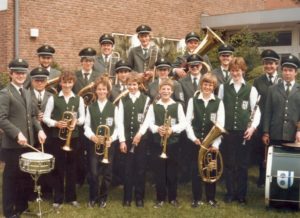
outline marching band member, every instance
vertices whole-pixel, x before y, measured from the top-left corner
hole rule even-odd
[[[135,74],[131,74],[127,80],[127,87],[129,91],[129,94],[120,100],[118,108],[119,112],[118,119],[118,128],[119,134],[120,148],[121,152],[125,154],[125,169],[124,188],[123,207],[131,207],[132,195],[133,189],[135,192],[135,199],[137,207],[144,207],[145,181],[145,176],[146,154],[146,146],[143,140],[139,143],[133,142],[135,136],[138,131],[144,116],[144,112],[147,105],[150,99],[145,95],[139,91],[139,87],[141,83],[139,75]],[[129,152],[134,144],[139,144],[136,148],[134,153]]]
[[[280,57],[276,52],[270,49],[265,49],[261,54],[263,65],[263,74],[254,80],[253,86],[257,89],[258,93],[261,97],[259,103],[260,110],[262,114],[260,124],[255,135],[254,134],[256,144],[254,144],[257,148],[257,153],[259,165],[259,177],[257,183],[257,187],[264,187],[265,181],[265,165],[264,161],[265,157],[265,147],[262,141],[263,131],[263,120],[265,116],[264,109],[265,111],[265,106],[267,98],[268,88],[279,81],[279,76],[277,71],[279,64]]]
[[[267,145],[271,144],[274,145],[281,145],[284,143],[294,143],[292,142],[300,143],[300,109],[299,111],[300,103],[300,85],[296,82],[297,70],[300,66],[300,62],[298,58],[292,55],[286,56],[288,57],[283,57],[281,63],[282,73],[282,77],[283,81],[275,85],[270,87],[268,91],[267,100],[265,106],[264,116],[263,135],[263,142]]]
[[[225,129],[228,131],[228,135],[225,135],[222,143],[220,149],[224,159],[224,173],[227,192],[224,199],[225,203],[230,203],[234,200],[237,200],[241,204],[246,204],[247,185],[248,175],[248,162],[250,150],[250,144],[248,143],[260,121],[260,111],[258,107],[254,115],[253,122],[250,122],[250,116],[254,108],[257,101],[258,95],[256,88],[251,86],[244,80],[243,76],[247,69],[246,63],[242,57],[234,57],[230,63],[229,68],[231,79],[228,83],[220,84],[218,97],[223,100],[225,108]]]
[[[14,59],[9,64],[10,73],[9,71],[10,82],[7,87],[0,91],[0,128],[4,132],[2,140],[2,154],[5,164],[3,173],[2,194],[3,199],[2,204],[3,213],[5,217],[19,217],[21,213],[28,209],[29,188],[32,181],[29,174],[21,171],[19,167],[19,158],[21,154],[31,151],[30,149],[26,148],[26,144],[34,145],[34,132],[38,132],[38,139],[40,143],[44,143],[46,138],[41,126],[34,115],[34,109],[32,108],[30,91],[26,90],[23,86],[27,76],[28,68],[28,63],[22,59]]]
[[[76,152],[78,148],[78,126],[83,125],[85,117],[84,104],[83,99],[72,92],[72,89],[76,81],[76,78],[74,73],[67,71],[61,74],[59,81],[62,90],[59,92],[58,96],[53,96],[49,98],[44,115],[43,122],[52,128],[52,132],[51,141],[53,153],[56,162],[55,167],[52,173],[55,180],[54,189],[54,201],[53,205],[54,209],[60,209],[64,200],[64,194],[65,196],[65,201],[75,207],[79,207],[79,204],[76,199]],[[63,137],[68,138],[71,133],[70,145],[71,151],[67,151],[62,149],[65,144],[69,141],[60,138]],[[70,122],[69,117],[65,117],[65,112],[73,114]],[[67,136],[62,136],[64,132]]]
[[[214,89],[216,89],[218,85],[217,77],[211,73],[206,73],[202,78],[200,82],[200,88],[201,92],[194,97],[189,100],[188,104],[186,117],[187,121],[187,128],[186,130],[188,138],[194,143],[191,154],[192,164],[192,189],[193,197],[192,206],[193,208],[198,207],[203,204],[202,199],[202,180],[199,174],[198,163],[198,156],[200,147],[204,139],[214,125],[214,123],[218,123],[219,126],[224,127],[225,119],[225,112],[223,102],[214,95]],[[215,199],[216,183],[205,183],[206,200],[211,207],[216,207],[217,203]],[[210,149],[218,149],[221,142],[220,137],[214,140]]]
[[[173,68],[171,74],[172,72],[172,75],[179,78],[183,78],[187,76],[187,73],[185,67],[187,60],[188,57],[193,54],[193,51],[199,46],[200,42],[200,37],[197,33],[193,32],[191,32],[186,35],[185,40],[186,45],[186,49],[185,53],[181,56],[177,57],[175,61],[172,65]],[[211,65],[209,59],[207,55],[204,55],[203,58],[205,62],[209,65]]]
[[[177,174],[179,150],[179,134],[186,128],[186,121],[182,105],[180,103],[176,103],[171,97],[174,89],[173,81],[169,79],[165,79],[160,83],[159,88],[160,100],[155,104],[150,105],[145,121],[134,140],[138,142],[140,137],[146,132],[148,125],[154,135],[153,153],[154,159],[153,164],[155,164],[154,169],[156,188],[156,203],[153,208],[158,208],[162,207],[167,197],[170,204],[175,207],[179,207],[179,203],[177,200]],[[167,159],[160,158],[162,151],[162,146],[161,142],[163,137],[167,137],[166,148]],[[166,119],[170,119],[170,126],[166,127]]]
[[[116,146],[111,146],[111,143],[117,139],[117,128],[116,124],[117,118],[117,108],[106,98],[109,94],[111,87],[109,79],[106,77],[101,77],[95,81],[95,93],[97,97],[97,101],[93,103],[88,107],[86,115],[84,130],[85,130],[84,135],[91,141],[87,146],[88,165],[89,173],[89,207],[94,207],[97,202],[100,208],[105,208],[107,200],[108,193],[108,189],[112,179],[112,165],[114,153],[114,147]],[[97,127],[100,125],[105,125],[109,128],[110,132],[109,139],[104,142],[104,146],[107,146],[108,152],[108,163],[104,163],[102,162],[105,156],[106,155],[102,155],[102,159],[95,151],[95,144],[97,144],[99,140],[98,135],[106,138],[104,131],[100,129],[97,134]],[[102,180],[99,185],[99,176],[102,176]]]

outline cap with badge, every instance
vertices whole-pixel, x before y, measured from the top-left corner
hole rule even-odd
[[[37,54],[40,56],[53,56],[53,55],[55,52],[55,50],[52,46],[48,45],[44,45],[40,47],[37,49]]]
[[[33,79],[42,80],[46,79],[49,75],[49,71],[46,69],[42,67],[36,67],[38,68],[34,68],[30,73],[31,78]]]
[[[136,28],[136,33],[140,34],[149,33],[152,31],[151,27],[147,25],[141,25]]]
[[[112,35],[108,34],[104,34],[100,36],[99,41],[100,44],[110,44],[114,45],[115,41],[114,42],[114,37]]]
[[[289,67],[296,68],[296,69],[300,68],[300,62],[298,58],[292,55],[290,55],[288,56],[282,57],[281,64],[282,67]]]
[[[268,49],[264,50],[261,54],[262,61],[263,60],[267,60],[278,61],[280,58],[278,54],[274,51],[270,49]]]
[[[191,54],[193,55],[189,55],[187,59],[187,64],[190,65],[197,65],[202,63],[203,61],[202,57],[196,54]]]
[[[170,61],[169,63],[165,58],[161,58],[159,59],[155,62],[155,65],[156,69],[169,68],[171,67]]]
[[[90,47],[88,47],[83,49],[79,52],[79,56],[82,58],[86,58],[93,59],[96,55],[96,50]]]
[[[27,62],[23,59],[19,58],[12,60],[9,64],[8,66],[11,72],[24,72],[24,73],[28,72],[28,66],[29,66]]]
[[[123,60],[118,61],[115,65],[115,72],[117,73],[122,70],[126,70],[131,71],[132,69],[130,65],[127,61]]]
[[[193,40],[200,41],[200,37],[197,33],[193,32],[191,32],[187,34],[185,38],[185,42],[187,43],[188,41]]]
[[[224,54],[231,54],[229,55],[233,54],[234,50],[234,47],[230,45],[226,44],[221,44],[223,45],[219,46],[218,51],[218,53],[219,55]]]

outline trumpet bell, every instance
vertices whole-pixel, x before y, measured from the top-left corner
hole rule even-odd
[[[61,148],[65,151],[72,151],[72,148],[69,146],[65,145]]]
[[[166,154],[167,153],[162,153],[160,156],[160,158],[165,159],[169,158],[168,157]]]
[[[104,159],[104,157],[101,162],[105,164],[109,164],[109,163],[108,159]]]

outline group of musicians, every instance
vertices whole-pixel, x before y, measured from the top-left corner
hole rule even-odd
[[[210,64],[207,56],[202,57],[192,52],[200,44],[200,37],[194,32],[188,33],[185,38],[187,51],[172,64],[162,56],[157,49],[150,45],[151,37],[151,28],[145,24],[136,28],[140,45],[131,49],[126,60],[122,60],[113,52],[114,38],[109,34],[103,34],[99,40],[101,53],[98,57],[94,48],[84,48],[79,52],[81,68],[78,72],[65,71],[61,72],[51,68],[55,49],[49,45],[44,45],[37,49],[39,65],[28,74],[28,64],[25,60],[18,58],[9,63],[10,84],[0,91],[0,127],[3,131],[2,154],[5,164],[2,189],[3,199],[3,213],[5,217],[19,217],[23,212],[28,210],[28,202],[32,187],[30,175],[19,169],[19,155],[30,151],[27,145],[45,146],[45,152],[55,156],[55,167],[53,171],[41,177],[40,183],[53,199],[53,208],[59,210],[64,202],[80,208],[76,194],[76,184],[84,182],[84,172],[87,167],[87,180],[89,187],[88,207],[106,207],[109,188],[112,182],[123,184],[123,207],[130,207],[133,200],[138,208],[144,206],[146,168],[151,170],[156,190],[156,202],[153,208],[160,208],[167,202],[176,207],[180,207],[177,197],[178,172],[181,165],[185,165],[186,176],[190,173],[192,182],[192,207],[198,207],[206,203],[213,207],[218,207],[215,197],[216,183],[204,182],[199,175],[198,154],[203,142],[215,123],[227,130],[228,134],[215,138],[208,151],[220,150],[224,160],[224,178],[227,192],[224,197],[224,202],[229,203],[236,201],[242,205],[246,204],[249,156],[251,149],[250,139],[254,138],[260,149],[260,170],[257,186],[263,186],[265,179],[265,145],[281,145],[286,142],[300,142],[300,86],[296,81],[297,71],[300,66],[300,60],[291,54],[280,59],[277,53],[269,49],[263,51],[261,55],[263,67],[262,75],[254,80],[253,87],[243,79],[248,67],[242,57],[234,57],[234,47],[224,44],[217,49],[220,62],[219,68],[207,72],[204,68]],[[91,91],[93,97],[88,99],[82,94],[84,89]],[[48,91],[49,87],[59,90],[54,94]],[[202,184],[205,188],[206,200],[202,196]],[[149,65],[154,56],[154,68]],[[49,82],[54,79],[58,85]],[[281,73],[277,70],[281,65]]]

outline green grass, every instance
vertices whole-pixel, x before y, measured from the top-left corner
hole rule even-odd
[[[121,187],[113,188],[110,193],[106,209],[95,208],[93,209],[87,208],[88,190],[88,186],[86,185],[78,189],[78,200],[81,204],[81,208],[74,208],[68,205],[64,205],[59,214],[53,212],[43,217],[80,217],[84,218],[101,217],[112,218],[137,217],[149,218],[162,217],[180,218],[199,217],[225,217],[235,218],[246,217],[270,217],[275,218],[288,217],[300,217],[300,213],[289,210],[278,210],[272,209],[266,210],[264,203],[264,189],[257,189],[255,184],[257,172],[256,168],[252,167],[249,172],[249,187],[247,199],[249,203],[245,206],[241,206],[236,203],[230,204],[224,204],[222,200],[223,195],[225,192],[224,186],[219,184],[217,191],[217,200],[219,204],[219,208],[211,208],[211,206],[205,205],[195,209],[190,207],[191,201],[191,184],[181,185],[178,188],[178,199],[181,205],[181,208],[175,208],[167,204],[162,207],[164,208],[156,209],[153,208],[155,196],[155,190],[148,183],[146,189],[147,190],[145,202],[145,207],[140,209],[136,208],[134,204],[129,208],[123,208],[122,203],[122,198],[123,190]],[[42,203],[43,211],[51,208],[50,202],[44,201]],[[33,201],[29,207],[34,210],[37,209],[37,204]],[[1,206],[1,214],[2,212],[2,202],[0,202]]]

